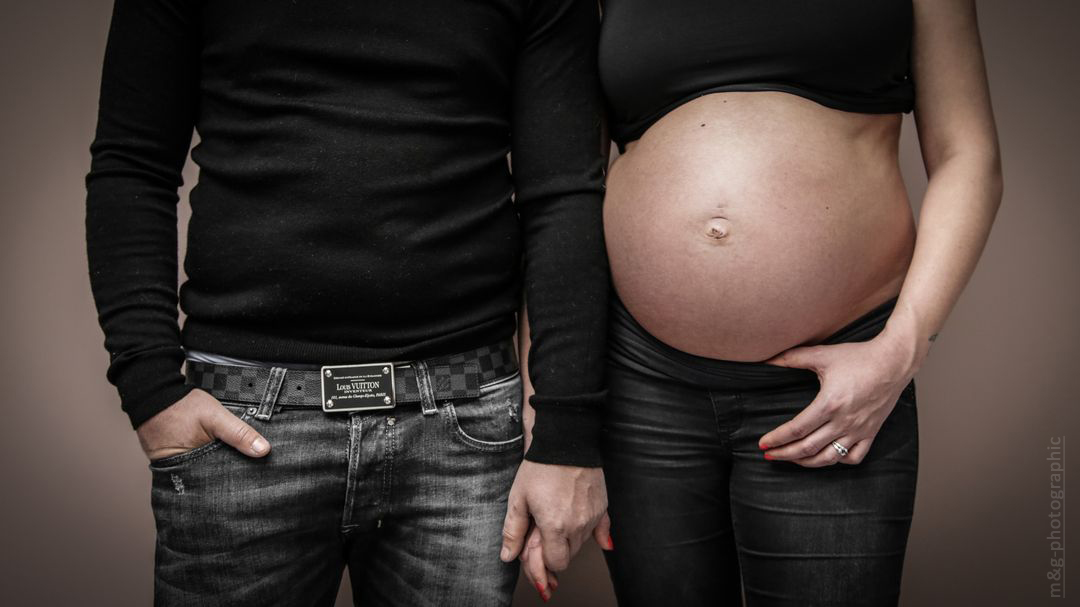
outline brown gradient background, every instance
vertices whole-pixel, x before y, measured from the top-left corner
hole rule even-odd
[[[1080,4],[1071,0],[979,1],[980,21],[1004,158],[1006,194],[995,229],[980,265],[919,376],[921,468],[903,588],[903,605],[1039,605],[1047,603],[1049,483],[1045,449],[1051,435],[1073,435],[1077,427],[1080,383],[1080,288],[1077,264],[1080,259],[1080,121],[1077,116]],[[101,63],[111,0],[26,0],[4,3],[0,55],[3,112],[0,146],[0,248],[2,364],[0,523],[0,603],[7,605],[151,605],[154,534],[146,460],[104,374],[107,360],[89,289],[84,242],[84,184],[95,120]],[[600,552],[590,545],[565,575],[553,605],[614,605]],[[901,157],[912,200],[920,200],[926,183],[911,119],[907,117]],[[533,591],[521,584],[519,605],[540,604]],[[338,605],[351,604],[346,582]],[[1080,594],[1080,588],[1066,584],[1067,595]],[[195,182],[196,172],[189,167],[187,184]]]

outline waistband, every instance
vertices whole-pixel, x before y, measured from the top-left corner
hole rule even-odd
[[[393,362],[394,398],[396,403],[420,402],[426,385],[437,400],[472,398],[478,397],[482,385],[518,371],[518,362],[512,339],[508,338],[499,342],[450,355],[405,362]],[[185,371],[187,383],[207,391],[219,400],[257,405],[279,405],[322,408],[322,373],[319,368],[259,367],[203,362],[187,359]]]
[[[784,367],[758,362],[729,361],[699,356],[679,350],[664,343],[650,333],[636,321],[613,291],[611,298],[609,348],[609,360],[642,374],[666,380],[672,380],[709,389],[732,389],[741,390],[764,389],[818,384],[817,375],[809,370]],[[898,297],[893,297],[827,337],[819,345],[867,341],[882,331],[896,303]]]

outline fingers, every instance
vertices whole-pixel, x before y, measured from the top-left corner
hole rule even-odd
[[[811,468],[822,467],[832,465],[842,461],[850,456],[850,449],[846,456],[842,456],[837,448],[832,445],[833,441],[831,440],[816,453],[808,457],[791,460],[802,466]],[[846,446],[854,443],[855,441],[852,437],[846,436],[841,436],[833,440],[841,445]]]
[[[614,549],[613,542],[610,532],[611,521],[607,513],[605,513],[593,531],[593,538],[602,549],[610,551]]]
[[[794,347],[782,352],[771,358],[763,361],[766,364],[788,367],[801,368],[817,371],[824,365],[825,360],[825,356],[829,353],[827,348],[822,346],[805,346],[803,347]]]
[[[847,455],[841,455],[840,450],[833,446],[833,441],[829,441],[820,451],[808,457],[789,460],[794,463],[811,468],[828,466],[839,463],[853,465],[861,463],[868,452],[874,438],[859,440],[853,437],[847,435],[834,439],[839,444],[848,448]]]
[[[807,437],[827,422],[830,416],[830,411],[827,405],[828,397],[823,389],[811,403],[792,419],[762,436],[759,442],[759,448],[766,450],[780,447]]]
[[[833,440],[839,440],[835,437],[843,435],[842,429],[833,421],[829,421],[818,428],[809,435],[801,439],[776,448],[770,448],[763,453],[765,459],[774,460],[787,460],[792,461],[809,459],[821,453],[826,446],[830,446]]]
[[[529,518],[524,501],[518,497],[516,492],[512,488],[508,503],[507,513],[504,521],[503,534],[503,545],[501,550],[500,557],[503,562],[509,562],[517,558],[522,549],[524,540],[529,529]]]
[[[221,406],[213,417],[210,425],[212,434],[220,439],[225,443],[250,456],[259,457],[266,455],[270,449],[269,442],[263,437],[251,426]]]
[[[543,560],[546,567],[550,570],[556,572],[563,571],[568,568],[571,556],[573,552],[570,539],[562,530],[550,530],[546,531],[541,530]]]
[[[607,506],[606,493],[601,469],[539,464],[526,461],[520,466],[514,485],[511,489],[506,521],[504,525],[504,548],[501,555],[504,561],[514,558],[521,551],[523,540],[529,529],[529,522],[533,520],[539,530],[541,545],[539,552],[550,579],[550,573],[565,570],[573,556],[594,531],[603,516]]]
[[[874,439],[875,438],[871,437],[858,442],[853,446],[849,447],[848,455],[841,458],[840,463],[851,465],[857,464],[862,462],[866,456]],[[848,444],[840,440],[837,441],[846,446]]]
[[[554,575],[545,568],[543,560],[541,536],[538,528],[534,526],[529,532],[527,542],[521,554],[522,568],[526,577],[537,591],[540,596],[545,602],[550,599],[552,592],[558,586]]]

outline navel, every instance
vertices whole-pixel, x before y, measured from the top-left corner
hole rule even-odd
[[[705,227],[707,238],[718,240],[728,237],[730,233],[730,223],[727,219],[719,217],[715,217],[708,220]]]

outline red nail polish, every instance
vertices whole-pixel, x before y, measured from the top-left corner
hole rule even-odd
[[[544,593],[544,588],[539,582],[535,582],[535,587],[538,592],[542,597]]]
[[[768,445],[765,444],[760,442],[759,447],[762,450],[766,450],[769,448]]]
[[[766,453],[765,452],[764,457],[767,460],[772,460],[773,458],[770,454]]]
[[[608,548],[609,550],[613,550],[614,549],[613,540],[609,535],[608,542]]]

